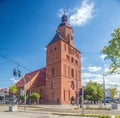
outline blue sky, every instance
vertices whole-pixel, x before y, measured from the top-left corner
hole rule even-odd
[[[60,18],[63,13],[64,8],[66,9],[66,13],[68,16],[69,22],[73,28],[74,32],[74,43],[76,48],[81,51],[82,65],[82,80],[83,84],[91,80],[96,82],[102,83],[102,76],[105,71],[108,70],[109,61],[104,61],[103,58],[105,56],[100,54],[103,47],[108,44],[108,42],[111,38],[111,34],[115,28],[120,27],[120,14],[119,16],[120,8],[120,0],[59,0],[4,0],[0,0],[0,54],[2,57],[0,55],[0,88],[7,87],[14,83],[15,81],[21,78],[13,78],[12,71],[17,65],[9,61],[17,62],[25,67],[29,69],[29,70],[19,67],[23,75],[30,72],[46,66],[46,53],[45,48],[47,44],[51,41],[60,22]],[[120,81],[118,75],[108,75],[106,78],[106,86],[116,86]]]

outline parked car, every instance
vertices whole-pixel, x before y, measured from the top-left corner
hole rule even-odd
[[[109,97],[110,98],[106,98],[101,101],[104,103],[111,103],[115,101],[113,99]]]

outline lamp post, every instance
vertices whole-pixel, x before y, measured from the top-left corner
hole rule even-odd
[[[26,82],[25,78],[23,78],[24,82],[24,113],[26,110]],[[13,75],[16,76],[21,77],[22,76],[21,72],[18,68],[18,66],[17,64],[17,69],[16,67],[13,71]]]
[[[26,112],[26,82],[25,78],[23,78],[24,82],[24,112]]]
[[[84,113],[84,86],[82,86],[82,116]]]
[[[76,101],[78,108],[79,106],[79,96],[78,83],[78,79],[76,77]]]
[[[103,74],[103,83],[104,95],[104,107],[105,105],[105,74]]]
[[[52,101],[54,104],[54,94],[55,82],[53,80],[51,84],[52,94]]]

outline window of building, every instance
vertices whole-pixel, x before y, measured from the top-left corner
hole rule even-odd
[[[70,56],[68,55],[66,55],[67,61],[70,61]]]
[[[74,63],[74,59],[75,58],[71,57],[71,62]]]
[[[68,76],[70,76],[70,67],[68,65]]]
[[[78,61],[76,60],[75,59],[75,64],[78,65]]]
[[[64,74],[66,77],[66,65],[64,65]]]
[[[52,49],[50,49],[50,52],[52,52]]]
[[[55,68],[53,66],[51,69],[51,76],[55,76]]]
[[[65,100],[65,88],[64,90],[64,102]]]
[[[71,87],[74,91],[75,84],[74,86],[74,81],[71,81]]]
[[[70,101],[70,89],[68,92],[68,97]]]
[[[71,76],[74,77],[74,69],[71,69]]]

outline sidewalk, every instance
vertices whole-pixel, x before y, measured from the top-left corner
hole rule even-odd
[[[8,106],[2,105],[4,106],[0,106],[0,118],[34,118],[32,117],[37,118],[71,118],[75,117],[73,118],[79,118],[77,117],[82,118],[77,115],[80,115],[82,113],[82,109],[78,109],[76,105],[72,106],[74,105],[27,105],[26,110],[26,112],[24,112],[24,105],[18,107],[18,111],[16,112],[9,112],[9,106]],[[85,114],[92,114],[109,115],[111,116],[116,115],[120,115],[120,110],[86,110],[85,108],[84,113]]]
[[[21,112],[20,110],[15,112],[10,112],[8,106],[3,105],[5,106],[0,106],[0,118],[74,118],[72,117],[77,118],[81,118],[77,116],[72,116],[74,115],[70,116],[65,116],[57,114],[54,114],[51,112],[35,111],[29,111],[27,108],[26,112],[23,111],[23,107]],[[39,107],[50,108],[49,104],[48,106],[44,105],[46,106],[42,105],[44,106],[38,105],[40,106],[36,106]],[[51,106],[55,108],[58,106]]]
[[[80,105],[79,107],[76,105],[29,105],[33,107],[46,108],[51,108],[58,109],[56,108],[62,109],[66,109],[64,110],[69,109],[71,109],[69,110],[79,108],[80,110]]]

